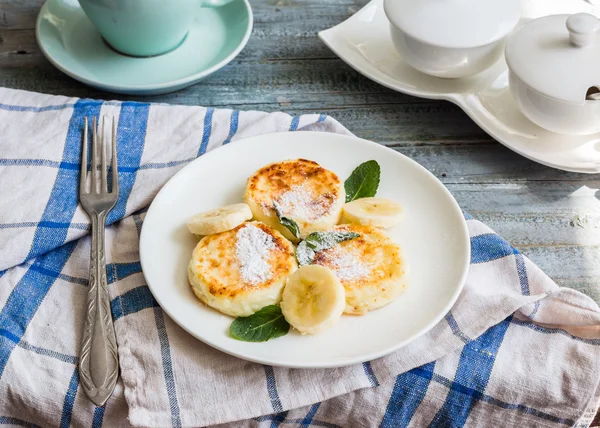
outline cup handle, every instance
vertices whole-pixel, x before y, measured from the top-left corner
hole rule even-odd
[[[200,6],[202,7],[215,8],[223,6],[235,0],[199,0]]]

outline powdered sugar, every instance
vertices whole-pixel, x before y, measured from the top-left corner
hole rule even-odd
[[[331,202],[320,197],[314,197],[309,188],[303,184],[292,188],[281,195],[276,200],[284,214],[289,217],[296,218],[301,218],[309,220],[316,220],[329,212],[331,206]]]
[[[355,255],[347,251],[343,251],[339,245],[323,252],[321,258],[323,264],[332,269],[340,280],[345,281],[353,281],[358,280],[370,274],[370,269],[361,262]]]
[[[271,277],[270,265],[268,263],[270,252],[276,248],[275,244],[272,237],[261,229],[251,224],[249,224],[237,230],[236,237],[236,253],[240,266],[240,270],[242,278],[245,282],[255,285],[259,284],[267,280]]]

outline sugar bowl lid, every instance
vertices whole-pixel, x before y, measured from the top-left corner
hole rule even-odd
[[[549,97],[566,102],[578,104],[584,103],[588,89],[600,86],[600,20],[591,14],[581,13],[573,15],[552,15],[530,21],[514,32],[509,38],[506,48],[506,59],[508,67],[514,75],[533,90]]]
[[[467,48],[483,46],[490,44],[505,37],[513,30],[520,18],[521,13],[519,0],[384,0],[384,7],[386,15],[393,26],[419,41],[439,47],[452,48]]]

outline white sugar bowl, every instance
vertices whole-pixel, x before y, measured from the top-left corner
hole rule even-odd
[[[582,13],[573,15],[552,15],[530,21],[517,30],[509,39],[506,46],[506,59],[509,70],[509,83],[511,92],[523,114],[530,120],[541,127],[556,133],[584,135],[600,132],[600,99],[598,95],[600,84],[600,20],[592,15]]]
[[[384,0],[384,9],[390,24],[391,36],[396,49],[406,63],[425,74],[445,78],[458,78],[471,76],[488,68],[501,56],[506,39],[519,21],[521,13],[519,0]]]

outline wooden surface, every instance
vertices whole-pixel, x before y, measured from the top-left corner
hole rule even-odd
[[[311,112],[326,113],[338,120],[358,136],[387,145],[419,162],[435,174],[452,192],[463,209],[485,222],[528,256],[559,284],[581,290],[600,303],[600,175],[584,175],[559,171],[528,161],[497,143],[476,126],[460,109],[450,103],[420,99],[394,92],[368,80],[338,59],[317,37],[317,32],[342,22],[365,4],[367,0],[251,0],[255,16],[254,30],[246,48],[232,63],[195,86],[164,96],[136,98],[104,93],[87,87],[62,74],[43,57],[36,45],[34,29],[36,15],[43,0],[0,0],[0,86],[57,94],[108,99],[139,99],[171,103],[272,111],[284,111],[294,114]]]

